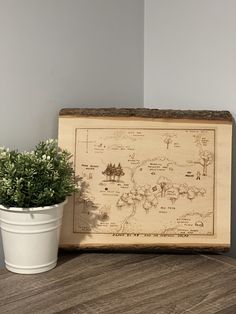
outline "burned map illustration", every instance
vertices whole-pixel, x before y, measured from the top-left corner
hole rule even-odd
[[[75,173],[80,177],[82,190],[74,199],[73,219],[74,217],[73,229],[75,233],[123,234],[130,234],[138,236],[177,236],[214,235],[214,205],[215,183],[215,129],[195,129],[125,128],[77,128],[75,139]]]

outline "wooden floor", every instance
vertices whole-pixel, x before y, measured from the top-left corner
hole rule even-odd
[[[0,271],[0,313],[20,314],[29,313],[109,313],[113,314],[126,313],[165,314],[169,313],[236,314],[236,262],[228,257],[212,255],[137,254],[97,253],[67,253],[60,256],[58,266],[52,271],[37,275],[17,275],[4,270]]]

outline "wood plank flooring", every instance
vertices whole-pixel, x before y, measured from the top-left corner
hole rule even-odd
[[[207,314],[215,313],[222,314],[236,314],[236,262],[228,257],[213,255],[155,254],[79,253],[73,253],[64,253],[60,255],[58,266],[49,272],[37,275],[17,275],[4,270],[0,271],[0,313],[20,314],[33,313],[105,313],[118,314],[122,313],[169,314],[198,313]]]

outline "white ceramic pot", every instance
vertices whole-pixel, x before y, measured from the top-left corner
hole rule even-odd
[[[33,274],[47,271],[55,267],[57,263],[57,257],[61,223],[62,223],[63,209],[65,202],[51,206],[31,208],[7,208],[0,205],[1,212],[0,215],[2,240],[5,259],[6,268],[12,272],[24,274]]]

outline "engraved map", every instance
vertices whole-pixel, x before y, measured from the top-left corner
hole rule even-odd
[[[128,235],[189,236],[214,235],[215,166],[215,129],[176,129],[140,128],[77,128],[75,136],[75,172],[80,178],[82,192],[74,198],[73,221],[73,232],[78,233]]]

